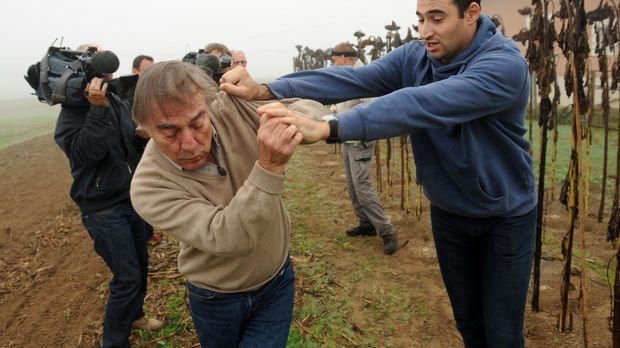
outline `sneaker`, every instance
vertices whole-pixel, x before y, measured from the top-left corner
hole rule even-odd
[[[154,331],[159,329],[163,326],[163,322],[159,320],[152,318],[147,318],[144,316],[133,322],[133,328],[150,331]]]
[[[392,254],[396,251],[398,246],[397,237],[396,233],[392,233],[384,236],[381,236],[382,239],[384,244],[383,249],[384,247],[384,253],[388,255]]]
[[[367,224],[361,224],[355,227],[347,229],[346,231],[346,235],[350,237],[361,236],[373,236],[377,235],[377,233],[373,225],[369,223],[365,223]]]

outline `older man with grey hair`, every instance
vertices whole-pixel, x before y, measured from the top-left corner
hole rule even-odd
[[[275,126],[277,122],[259,118],[256,108],[265,102],[250,102],[218,92],[217,86],[200,67],[177,61],[155,63],[140,77],[134,100],[134,119],[147,130],[151,138],[135,174],[131,189],[132,202],[140,215],[155,227],[171,233],[180,243],[177,268],[186,278],[192,317],[197,334],[203,347],[285,347],[291,322],[294,296],[294,273],[290,260],[291,223],[281,195],[285,178],[285,168],[302,137],[295,126]],[[303,110],[312,115],[324,115],[328,109],[314,101],[297,100],[286,102],[291,109]]]

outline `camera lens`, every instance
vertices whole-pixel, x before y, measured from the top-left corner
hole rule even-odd
[[[219,57],[220,61],[220,64],[221,68],[226,68],[231,66],[232,64],[232,57],[229,55],[223,55]]]

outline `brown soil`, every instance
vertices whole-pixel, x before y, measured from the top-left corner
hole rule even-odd
[[[101,334],[101,319],[105,303],[109,273],[102,261],[93,251],[92,244],[80,221],[78,210],[68,196],[71,180],[66,159],[48,134],[7,148],[0,151],[0,309],[0,347],[94,347]],[[341,161],[328,145],[302,147],[296,156],[306,163],[313,163],[311,171],[298,166],[289,170],[289,175],[294,182],[313,181],[322,178],[319,188],[329,200],[325,203],[342,212],[342,216],[335,220],[332,232],[309,231],[332,252],[323,255],[332,268],[327,270],[337,280],[361,262],[358,253],[375,254],[378,272],[374,278],[353,284],[345,290],[353,297],[359,297],[360,310],[353,310],[349,318],[354,331],[363,334],[364,328],[374,325],[363,314],[363,295],[381,290],[380,284],[385,281],[398,281],[411,289],[409,303],[421,303],[431,311],[421,320],[406,324],[395,318],[385,318],[381,325],[393,328],[390,343],[400,347],[457,347],[462,345],[453,321],[448,299],[439,274],[430,229],[426,202],[420,219],[400,210],[398,197],[383,200],[400,234],[400,239],[410,241],[393,256],[382,256],[380,239],[355,239],[346,244],[349,251],[339,252],[333,241],[353,220],[349,201],[344,190]],[[559,282],[562,265],[560,243],[566,224],[566,214],[562,206],[554,202],[549,205],[546,222],[544,258],[542,266],[541,312],[535,313],[527,308],[525,334],[528,347],[579,347],[583,345],[582,323],[583,311],[578,302],[579,276],[573,276],[572,283],[577,290],[572,291],[573,333],[558,333],[556,326],[559,310]],[[588,339],[590,347],[611,347],[611,337],[607,319],[610,313],[609,287],[603,277],[588,268]],[[157,280],[167,278],[176,286],[181,286],[183,278],[174,273],[175,253],[161,247],[151,246],[151,260],[157,271],[151,275],[147,312],[163,315],[165,299],[172,291]],[[605,239],[606,223],[599,224],[590,216],[586,234],[589,265],[603,270],[614,252]],[[196,346],[196,341],[190,326],[187,331],[171,335],[186,335],[182,347]],[[134,334],[131,339],[136,346],[153,347],[156,343]],[[576,259],[573,263],[574,274],[579,274],[581,264]],[[322,216],[306,216],[309,225]],[[580,238],[577,234],[574,248],[579,246]],[[299,263],[308,262],[300,257],[293,260]],[[376,345],[386,346],[380,338]],[[597,207],[593,199],[591,207]]]

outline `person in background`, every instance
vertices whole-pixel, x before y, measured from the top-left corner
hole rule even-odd
[[[146,69],[154,63],[154,59],[150,56],[146,55],[139,55],[134,58],[132,66],[132,74],[138,74],[138,75],[145,71]]]
[[[148,263],[147,234],[145,223],[133,209],[129,195],[130,183],[139,158],[129,102],[111,93],[106,93],[108,81],[112,79],[112,73],[101,78],[95,77],[86,85],[87,105],[79,106],[62,106],[55,129],[54,137],[56,142],[68,158],[73,179],[70,195],[80,209],[82,221],[94,244],[95,251],[104,261],[112,274],[103,323],[103,347],[130,347],[129,336],[132,327],[148,330],[157,330],[163,326],[162,321],[145,317],[143,307],[147,286],[147,269]],[[79,47],[79,51],[85,51],[91,47],[102,48],[95,44],[86,44]]]
[[[134,100],[133,116],[136,122],[145,128],[151,137],[131,184],[131,199],[138,213],[156,228],[167,231],[179,241],[178,270],[186,277],[192,319],[202,347],[285,347],[291,322],[294,298],[294,273],[290,258],[291,223],[281,195],[286,177],[285,168],[301,138],[294,126],[272,127],[275,123],[259,119],[255,108],[265,102],[250,102],[218,92],[217,85],[199,66],[179,61],[167,61],[154,64],[139,79]],[[318,117],[330,111],[318,102],[300,100],[290,105]]]
[[[221,43],[215,43],[210,43],[205,46],[204,53],[217,56],[218,57],[225,55],[231,56],[232,55],[230,50],[229,50],[227,46]]]
[[[237,67],[222,78],[221,90],[250,99],[297,97],[313,99],[328,104],[361,97],[377,97],[373,102],[342,113],[337,120],[317,122],[294,116],[294,112],[274,105],[260,109],[263,117],[280,118],[283,125],[295,125],[304,135],[304,143],[326,139],[330,142],[387,138],[408,134],[411,139],[417,179],[430,203],[432,229],[441,273],[449,295],[455,319],[466,347],[524,347],[523,324],[533,250],[537,199],[530,147],[524,125],[530,85],[527,63],[514,41],[502,35],[487,16],[481,15],[480,0],[417,0],[417,13],[420,38],[393,50],[380,59],[362,67],[337,67],[293,73],[266,85],[257,85],[243,68]]]
[[[343,154],[347,187],[347,191],[351,199],[352,205],[358,220],[358,226],[347,229],[345,234],[350,237],[361,236],[380,236],[383,242],[384,254],[391,254],[395,252],[398,246],[396,233],[390,220],[386,217],[383,205],[371,181],[372,176],[371,169],[372,157],[375,150],[376,141],[344,141],[343,146]],[[331,59],[335,67],[346,66],[357,67],[364,65],[357,57],[357,53],[351,44],[347,42],[341,42],[332,49]],[[333,105],[336,116],[340,113],[347,111],[360,104],[364,103],[364,99],[354,99]]]
[[[233,63],[232,64],[233,67],[238,66],[247,67],[247,60],[246,56],[244,52],[239,50],[236,50],[232,52]]]

